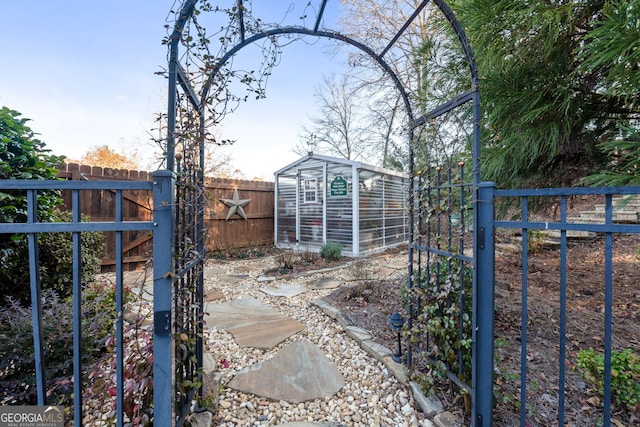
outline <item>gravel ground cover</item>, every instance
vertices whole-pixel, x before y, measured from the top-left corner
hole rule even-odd
[[[321,422],[355,426],[429,426],[434,425],[418,410],[408,386],[397,381],[382,363],[373,358],[360,347],[357,342],[346,336],[342,326],[311,304],[311,300],[328,295],[332,290],[311,290],[293,297],[272,297],[259,290],[266,284],[257,280],[264,272],[278,268],[275,256],[256,260],[228,261],[210,261],[208,266],[223,269],[227,275],[245,275],[244,280],[238,283],[224,283],[220,275],[205,275],[205,287],[210,291],[218,291],[228,300],[249,296],[305,324],[306,329],[288,339],[271,350],[240,348],[227,331],[206,328],[207,351],[212,354],[217,363],[222,385],[218,412],[214,417],[214,424],[225,427],[240,425],[276,425],[288,422]],[[346,386],[333,396],[295,404],[282,401],[276,402],[256,396],[238,392],[225,386],[235,374],[246,367],[267,359],[289,342],[304,339],[316,344],[335,365],[345,378]],[[353,279],[353,269],[344,265],[327,271],[309,272],[279,276],[277,280],[281,283],[306,284],[321,277],[338,277],[346,282]],[[376,262],[388,265],[389,259],[383,257],[370,261],[369,268],[375,268]]]

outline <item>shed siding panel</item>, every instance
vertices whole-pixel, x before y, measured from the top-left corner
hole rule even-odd
[[[277,193],[277,229],[276,244],[295,244],[297,240],[296,233],[296,177],[295,173],[291,175],[280,175],[276,177]]]

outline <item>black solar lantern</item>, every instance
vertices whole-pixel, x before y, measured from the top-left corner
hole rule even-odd
[[[394,312],[389,318],[389,324],[391,330],[397,333],[397,352],[392,355],[392,360],[398,363],[402,363],[403,359],[402,355],[401,338],[401,333],[405,320],[399,312]]]

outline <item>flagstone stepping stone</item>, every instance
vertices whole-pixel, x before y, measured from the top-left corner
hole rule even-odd
[[[202,362],[203,366],[203,370],[205,373],[209,373],[214,372],[217,370],[217,364],[212,354],[205,352],[203,352],[203,360]]]
[[[386,267],[380,267],[375,273],[376,275],[386,277],[386,276],[390,276],[395,273],[397,272],[397,270],[392,268]]]
[[[269,295],[273,296],[290,297],[295,296],[308,291],[309,289],[303,285],[297,284],[283,284],[275,286],[269,286],[260,288],[261,291]]]
[[[205,278],[209,276],[217,276],[226,275],[227,269],[222,267],[208,267],[208,266],[203,269],[203,273],[205,277]]]
[[[233,270],[237,274],[247,274],[252,273],[256,271],[260,271],[264,269],[264,264],[259,264],[236,265]]]
[[[343,282],[331,277],[323,277],[309,282],[308,287],[310,289],[316,290],[329,289],[334,289],[340,286],[340,284]]]
[[[237,285],[235,289],[240,292],[246,291],[252,288],[252,283],[250,282],[246,282],[238,285]]]
[[[218,278],[218,282],[224,285],[230,285],[242,282],[246,277],[231,275],[223,275]]]
[[[257,299],[250,297],[246,297],[222,303],[206,303],[204,318],[206,325],[229,331],[234,337],[240,347],[249,347],[267,349],[271,349],[289,337],[305,328],[304,324],[284,315],[261,303]]]
[[[228,386],[239,391],[251,393],[277,401],[282,400],[287,402],[298,403],[310,400],[332,396],[340,390],[345,384],[344,378],[337,369],[322,352],[318,346],[305,340],[301,340],[288,345],[275,354],[272,358],[245,368],[241,371],[229,382]]]
[[[224,293],[223,295],[220,291],[213,289],[215,290],[211,290],[207,291],[204,297],[204,301],[207,302],[220,300],[224,299]]]

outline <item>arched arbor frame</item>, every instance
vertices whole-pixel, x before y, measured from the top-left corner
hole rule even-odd
[[[174,344],[176,396],[169,405],[166,396],[156,396],[155,411],[175,411],[179,419],[185,414],[194,395],[200,392],[197,385],[202,366],[202,323],[203,265],[205,258],[204,206],[206,202],[203,190],[206,144],[212,142],[208,130],[222,120],[234,95],[225,90],[231,71],[225,67],[239,51],[262,40],[313,37],[336,40],[353,47],[371,60],[392,83],[404,106],[405,124],[408,152],[408,171],[412,177],[408,195],[411,208],[408,265],[408,295],[407,330],[420,329],[419,316],[426,303],[423,297],[415,297],[411,290],[424,290],[429,287],[433,276],[456,277],[461,288],[452,304],[474,307],[472,326],[459,321],[460,339],[473,339],[472,354],[457,354],[458,363],[446,362],[452,379],[472,394],[472,419],[475,425],[491,425],[492,348],[479,348],[492,344],[483,342],[482,336],[493,336],[493,319],[478,316],[476,307],[494,298],[490,293],[486,295],[477,286],[477,268],[480,261],[472,249],[481,245],[482,233],[474,233],[476,221],[475,196],[480,180],[480,91],[475,59],[464,32],[448,5],[443,0],[426,0],[419,2],[407,18],[380,47],[323,26],[328,0],[320,0],[311,25],[267,25],[251,16],[251,2],[238,0],[224,10],[198,0],[185,0],[176,12],[166,41],[169,47],[166,152],[167,169],[176,174],[175,209],[173,300],[171,306],[176,336],[189,336],[188,343],[159,343],[155,351],[165,351]],[[457,48],[452,51],[460,63],[463,83],[461,90],[443,91],[431,101],[423,89],[429,77],[428,73],[413,80],[422,82],[412,88],[407,82],[420,71],[406,69],[407,58],[402,58],[400,43],[428,8],[439,11],[441,20],[457,40]],[[222,12],[228,16],[226,32],[218,37],[219,49],[215,51],[203,25],[203,14]],[[417,346],[407,339],[404,361],[409,365],[429,348],[430,335],[427,331],[417,331],[425,337]],[[442,142],[444,134],[456,136],[451,139],[464,146],[463,150],[428,143],[430,139]],[[449,118],[459,111],[465,118],[465,126]],[[464,365],[471,362],[472,378],[465,376]],[[472,281],[472,289],[464,289]]]

